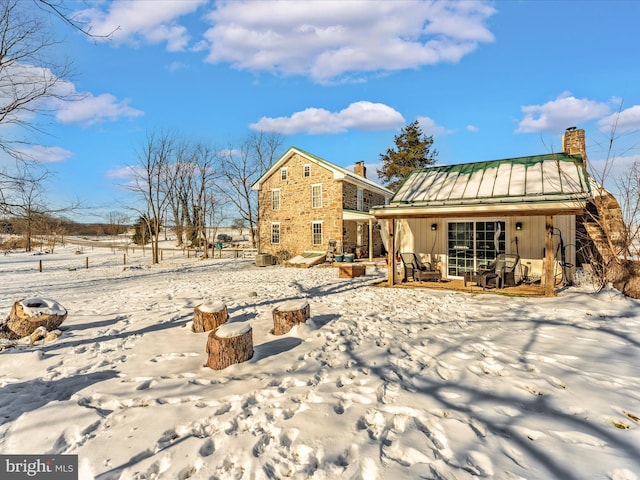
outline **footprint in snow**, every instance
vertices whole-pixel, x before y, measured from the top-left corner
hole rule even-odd
[[[209,439],[205,440],[199,450],[199,455],[203,457],[207,457],[211,455],[215,452],[215,445],[212,439],[210,437]]]
[[[386,382],[378,388],[377,394],[377,398],[379,402],[385,404],[389,404],[395,402],[398,396],[400,391],[400,385],[396,382]]]

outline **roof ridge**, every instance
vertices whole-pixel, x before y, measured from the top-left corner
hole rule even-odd
[[[496,163],[534,163],[541,162],[545,160],[565,160],[582,161],[582,154],[570,154],[563,152],[559,152],[557,153],[551,153],[525,156],[515,157],[510,157],[499,159],[485,160],[470,162],[438,165],[434,165],[412,170],[411,174],[442,169],[461,169],[472,166],[477,167],[478,165]]]

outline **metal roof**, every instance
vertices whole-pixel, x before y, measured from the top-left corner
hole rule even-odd
[[[462,164],[438,166],[415,170],[410,173],[391,200],[391,206],[420,206],[424,207],[466,205],[543,202],[556,202],[584,200],[591,195],[590,182],[581,156],[559,153]]]

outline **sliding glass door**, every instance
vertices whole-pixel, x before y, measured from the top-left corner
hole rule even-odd
[[[447,242],[448,254],[448,277],[462,277],[465,272],[478,271],[495,259],[498,253],[505,251],[505,221],[480,222],[467,221],[463,222],[448,222]]]

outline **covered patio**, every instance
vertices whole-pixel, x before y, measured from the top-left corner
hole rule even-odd
[[[565,269],[576,267],[576,216],[582,215],[591,194],[590,183],[581,155],[560,153],[457,165],[439,166],[416,170],[410,174],[387,206],[376,207],[370,211],[386,230],[388,261],[388,285],[396,285],[399,281],[395,258],[397,254],[408,251],[425,253],[440,270],[445,281],[462,283],[465,274],[479,270],[500,253],[517,253],[526,276],[538,278],[544,295],[551,296],[555,294],[557,269],[560,262],[564,276]]]

